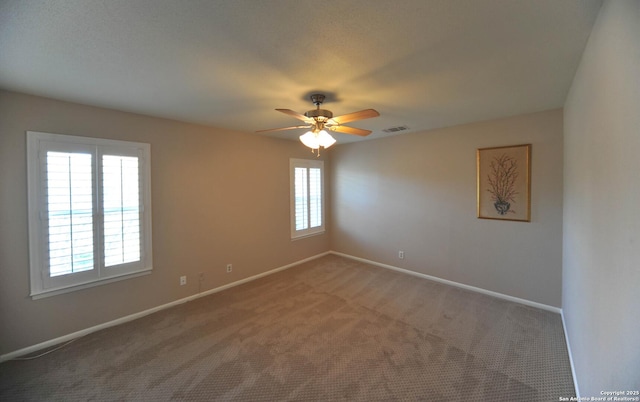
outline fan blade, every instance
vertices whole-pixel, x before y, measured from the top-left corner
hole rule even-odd
[[[373,131],[356,128],[345,126],[331,126],[330,130],[348,134],[356,135],[361,136],[366,136],[368,135]]]
[[[275,110],[280,112],[286,114],[303,121],[309,124],[313,122],[313,119],[289,109],[275,109]]]
[[[327,122],[330,124],[342,124],[354,121],[366,119],[376,117],[380,115],[376,110],[372,109],[367,109],[360,111],[351,113],[344,115],[334,117]]]
[[[295,129],[306,128],[312,128],[308,125],[298,125],[300,126],[295,126],[280,128],[269,129],[261,130],[256,131],[256,133],[265,132],[279,131]]]

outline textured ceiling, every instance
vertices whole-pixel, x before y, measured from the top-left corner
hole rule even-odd
[[[381,117],[347,124],[375,131],[368,138],[387,136],[382,129],[404,125],[412,132],[562,107],[600,5],[600,0],[275,0],[60,0],[46,1],[4,0],[0,2],[0,88],[37,95],[248,132],[298,124],[297,120],[274,111],[278,107],[302,112],[314,108],[307,96],[316,91],[329,95],[323,107],[338,115],[369,108],[378,109]],[[268,134],[280,138],[297,139],[303,129]],[[340,143],[360,139],[354,136],[335,134]]]

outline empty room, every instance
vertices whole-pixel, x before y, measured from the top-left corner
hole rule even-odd
[[[58,0],[46,1],[2,0],[0,12],[0,400],[385,401],[640,401],[640,0],[208,0]]]

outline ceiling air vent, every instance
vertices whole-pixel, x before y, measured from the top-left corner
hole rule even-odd
[[[392,127],[385,129],[382,130],[383,132],[388,133],[396,133],[402,131],[404,131],[410,129],[406,126],[395,126],[397,127]]]

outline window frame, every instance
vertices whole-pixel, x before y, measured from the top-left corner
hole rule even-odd
[[[148,274],[152,272],[151,185],[150,165],[151,161],[150,144],[145,143],[27,131],[27,174],[30,272],[30,296],[34,299],[42,298]],[[92,224],[94,265],[91,270],[51,276],[49,270],[48,228],[46,165],[48,151],[70,153],[78,151],[92,155],[92,197],[93,217]],[[134,156],[138,158],[138,174],[140,222],[140,261],[106,267],[104,259],[104,241],[102,163],[102,155]]]
[[[325,232],[325,224],[326,218],[325,209],[325,188],[324,183],[325,179],[324,166],[324,161],[320,160],[313,160],[290,158],[290,223],[291,239],[295,240],[311,236],[322,234]],[[321,206],[320,210],[321,216],[321,222],[320,226],[309,227],[300,230],[296,230],[296,191],[295,172],[296,168],[303,168],[307,169],[307,186],[306,190],[307,212],[307,218],[310,226],[311,219],[310,218],[311,212],[309,207],[310,201],[310,194],[311,190],[309,184],[309,169],[316,168],[320,170],[320,190],[321,194],[320,199]]]

